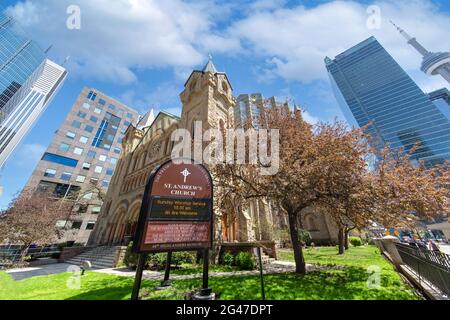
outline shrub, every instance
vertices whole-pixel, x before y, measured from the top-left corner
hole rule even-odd
[[[152,270],[158,270],[156,271],[164,270],[166,265],[167,257],[167,253],[156,253],[154,254],[148,254],[146,262],[146,266]]]
[[[222,257],[222,265],[227,266],[233,266],[235,263],[235,258],[233,254],[229,252],[225,252],[223,256]]]
[[[138,258],[138,254],[136,254],[132,252],[133,242],[130,242],[128,246],[127,247],[126,253],[124,259],[124,264],[129,268],[135,269],[137,266]]]
[[[362,241],[360,237],[350,237],[349,240],[350,244],[354,246],[355,247],[363,246],[362,245]]]
[[[241,270],[254,270],[256,266],[256,264],[254,258],[252,254],[247,252],[240,252],[236,257],[236,263],[237,267]]]
[[[299,241],[309,246],[310,245],[312,241],[312,237],[310,233],[310,232],[306,231],[308,230],[301,229],[299,230],[298,231],[298,235]]]
[[[196,256],[194,253],[188,252],[177,252],[172,254],[172,266],[176,266],[177,267],[183,264],[193,264],[196,260]]]
[[[154,254],[149,254],[146,263],[149,268],[153,270],[162,271],[160,270],[165,270],[167,259],[167,253],[158,253]],[[195,262],[195,257],[192,253],[188,252],[176,252],[172,254],[171,267],[178,267],[182,264],[191,264]]]

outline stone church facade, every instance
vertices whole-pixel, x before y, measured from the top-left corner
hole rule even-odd
[[[204,130],[211,128],[229,128],[234,127],[234,118],[236,103],[236,99],[233,95],[233,88],[226,74],[217,71],[211,59],[202,71],[194,70],[185,85],[185,89],[180,96],[182,104],[181,118],[164,112],[159,113],[154,120],[148,115],[142,119],[136,127],[130,125],[123,140],[123,154],[118,163],[95,227],[88,242],[88,246],[109,245],[120,245],[126,243],[133,238],[135,232],[146,183],[148,178],[155,167],[170,159],[174,144],[171,140],[171,136],[174,130],[183,129],[194,132],[195,121],[201,121]],[[241,213],[231,222],[227,212],[215,212],[218,222],[216,228],[223,242],[240,242],[271,241],[275,239],[278,228],[283,228],[287,226],[286,219],[267,201],[259,200],[251,203],[248,209]],[[300,222],[304,227],[310,230],[315,240],[319,242],[334,242],[336,235],[325,215],[313,211],[304,215],[305,219]]]

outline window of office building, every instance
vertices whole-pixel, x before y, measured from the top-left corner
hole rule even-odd
[[[102,99],[99,99],[98,105],[102,107],[106,105],[106,101]]]
[[[89,222],[86,227],[86,230],[93,230],[95,227],[95,222]]]
[[[87,115],[87,113],[80,111],[77,113],[77,116],[83,119],[85,119]]]
[[[107,113],[100,126],[97,131],[96,135],[93,141],[92,146],[99,148],[102,148],[110,151],[113,140],[117,133],[119,125],[122,119],[109,113]]]
[[[100,155],[99,157],[99,161],[104,162],[107,160],[107,156],[103,155]]]
[[[85,162],[84,164],[83,162],[82,168],[85,170],[90,170],[91,166],[91,164],[87,162]]]
[[[91,91],[90,91],[87,97],[87,99],[91,101],[95,101],[97,97],[97,94],[95,92]]]
[[[71,228],[75,230],[80,230],[82,225],[82,221],[73,221],[72,224]]]
[[[101,166],[96,166],[95,171],[95,173],[101,174],[103,170],[103,167]]]
[[[96,156],[96,152],[91,150],[91,151],[88,152],[87,157],[89,159],[94,159]]]
[[[108,188],[110,183],[108,180],[103,180],[102,185],[104,188]]]
[[[126,127],[129,127],[131,123],[129,121],[125,121],[124,124]]]
[[[81,213],[82,214],[87,212],[88,210],[88,205],[82,204],[83,205],[79,205],[78,212],[79,213]]]
[[[112,104],[110,104],[108,108],[111,110],[115,110],[116,108],[116,106]]]
[[[114,153],[119,154],[121,154],[121,149],[119,148],[114,148]]]
[[[91,192],[92,193],[88,193],[84,194],[82,198],[85,200],[91,200],[93,198],[94,194]]]
[[[91,177],[90,182],[92,185],[97,185],[99,181],[100,180],[96,178],[92,178]]]
[[[80,183],[84,183],[86,179],[86,176],[79,175],[76,180],[76,182]]]
[[[97,117],[93,116],[90,117],[90,121],[91,121],[95,123],[97,123],[98,119]]]
[[[94,113],[99,114],[101,114],[102,110],[98,108],[95,108],[94,111]]]
[[[91,105],[88,103],[83,103],[82,108],[87,109],[85,110],[90,110]]]
[[[82,155],[84,151],[82,148],[80,148],[76,147],[73,152],[74,154],[78,155]]]
[[[72,123],[72,127],[79,129],[81,128],[81,122],[80,122],[76,120],[75,119]]]
[[[55,154],[49,153],[45,153],[43,157],[42,158],[43,161],[46,161],[62,165],[75,168],[78,164],[78,160],[61,156]]]
[[[106,175],[111,176],[113,175],[114,171],[114,170],[110,168],[106,170]]]
[[[127,118],[132,119],[133,115],[131,113],[127,113]]]
[[[70,139],[75,139],[76,135],[74,132],[69,131],[66,133],[66,137]]]
[[[88,125],[86,125],[85,130],[87,132],[92,133],[94,129],[92,126]]]
[[[91,212],[94,214],[96,214],[100,213],[101,209],[101,206],[92,206]]]
[[[72,174],[68,172],[63,172],[61,176],[61,180],[67,181],[71,181],[70,180],[72,176]]]
[[[84,136],[82,136],[81,138],[80,136],[79,142],[85,144],[88,142],[89,138]]]
[[[120,109],[119,109],[117,113],[118,116],[121,117],[124,115],[124,110]]]
[[[61,143],[59,147],[59,150],[63,152],[65,152],[69,151],[70,147],[70,145],[65,143]]]
[[[53,169],[47,169],[44,174],[45,177],[54,178],[56,175],[57,171]]]
[[[118,161],[118,159],[116,158],[111,158],[110,160],[111,164],[116,165]]]

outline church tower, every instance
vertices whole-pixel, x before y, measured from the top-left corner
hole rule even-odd
[[[234,126],[234,108],[237,102],[233,96],[232,86],[226,74],[222,72],[218,72],[210,56],[209,60],[203,70],[194,70],[188,79],[185,85],[185,89],[180,96],[183,106],[181,119],[181,127],[194,132],[194,125],[196,121],[201,121],[203,126],[203,131],[212,128],[230,128]]]

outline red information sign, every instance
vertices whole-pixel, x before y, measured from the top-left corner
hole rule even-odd
[[[147,186],[141,210],[137,240],[133,251],[140,253],[195,250],[212,248],[212,232],[213,226],[212,211],[213,189],[211,176],[204,166],[192,162],[186,163],[176,163],[169,161],[157,169],[152,175]]]

